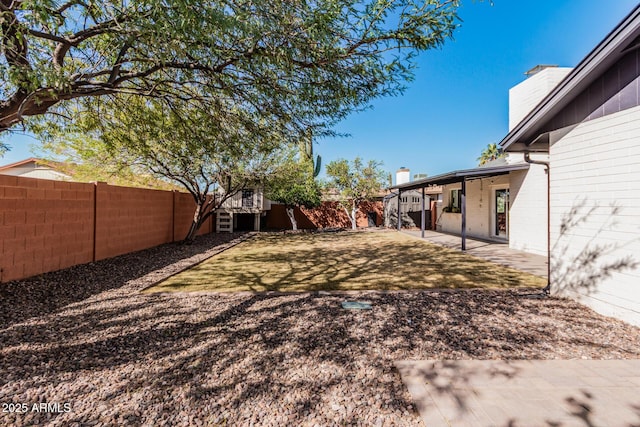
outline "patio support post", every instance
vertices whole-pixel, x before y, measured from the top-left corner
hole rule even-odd
[[[461,250],[466,252],[466,180],[464,177],[462,181],[461,198]]]
[[[422,198],[421,203],[422,201],[421,212],[421,237],[424,238],[425,236],[425,187],[422,187]]]
[[[401,216],[400,207],[401,191],[402,190],[398,189],[398,193],[397,210],[397,227],[398,231],[401,231]]]

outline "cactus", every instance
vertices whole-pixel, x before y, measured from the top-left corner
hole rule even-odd
[[[319,155],[317,155],[314,168],[313,177],[316,178],[319,174],[321,170],[321,156]]]

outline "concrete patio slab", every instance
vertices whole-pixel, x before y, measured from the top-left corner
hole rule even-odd
[[[627,427],[640,426],[640,360],[523,360],[511,361],[489,360],[426,360],[422,361],[399,361],[395,364],[424,422],[426,427],[456,427],[460,426],[491,427],[559,426],[566,427]]]
[[[499,264],[542,277],[547,278],[548,272],[547,266],[548,264],[547,257],[509,248],[508,243],[483,241],[467,237],[466,242],[466,249],[465,253]],[[460,250],[461,246],[461,240],[460,236],[453,235],[429,230],[425,230],[425,234],[424,239],[432,243],[452,249]],[[421,238],[421,230],[402,230],[401,232],[417,238]]]

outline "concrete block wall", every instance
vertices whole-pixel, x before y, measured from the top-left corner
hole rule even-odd
[[[183,193],[175,191],[173,194],[175,198],[174,203],[174,223],[173,240],[178,241],[183,240],[187,233],[192,223],[194,214],[195,203],[191,194],[187,193]],[[215,217],[214,213],[201,227],[197,235],[207,234],[214,231]]]
[[[347,228],[351,228],[351,223],[345,211],[336,202],[324,201],[322,205],[314,209],[296,208],[294,214],[299,229],[307,229],[330,228],[336,227]],[[283,205],[272,203],[271,210],[267,212],[266,225],[266,229],[291,229],[291,225]],[[368,223],[367,212],[375,211],[377,215],[377,225],[380,226],[383,222],[383,206],[382,202],[377,201],[373,202],[362,202],[356,217],[357,227],[367,227]]]
[[[98,183],[96,189],[96,261],[144,249],[173,241],[173,192],[114,186],[103,183]]]
[[[0,175],[0,283],[34,275],[47,271],[52,271],[92,261],[93,257],[94,199],[94,185]]]
[[[104,183],[92,184],[57,181],[0,175],[0,283],[15,280],[144,249],[166,243],[182,240],[191,221],[195,204],[189,194],[176,192],[111,186]],[[200,234],[211,232],[212,228],[210,221],[200,230]]]

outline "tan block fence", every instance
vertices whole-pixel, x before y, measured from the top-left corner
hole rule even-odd
[[[178,192],[113,186],[105,183],[76,183],[0,175],[0,283],[15,280],[144,249],[166,243],[182,240],[188,231],[193,215],[195,204],[190,194]],[[210,218],[200,230],[199,235],[213,232],[214,218]]]

